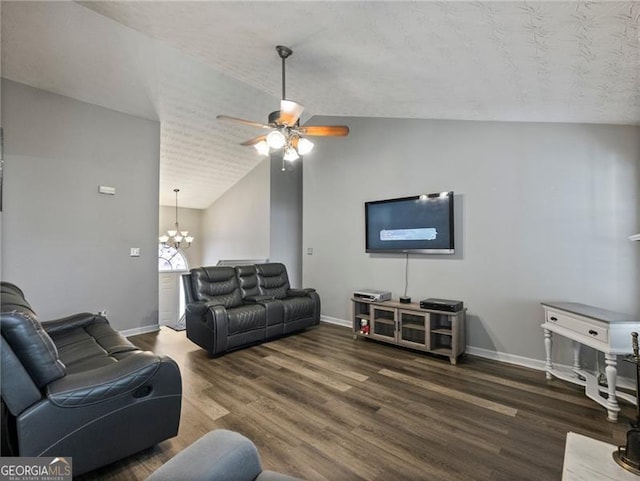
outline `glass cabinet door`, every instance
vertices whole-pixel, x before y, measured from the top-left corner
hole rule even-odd
[[[375,337],[388,340],[395,340],[396,323],[395,316],[395,309],[391,308],[385,308],[377,306],[373,306],[372,313],[372,330],[371,334]]]
[[[406,311],[400,310],[399,315],[399,322],[400,326],[399,333],[399,340],[406,344],[413,345],[418,344],[424,348],[428,339],[426,335],[427,330],[426,329],[429,313],[420,313],[413,311]]]

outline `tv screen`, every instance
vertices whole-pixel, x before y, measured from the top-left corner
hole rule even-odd
[[[371,253],[412,253],[435,254],[454,254],[454,230],[453,213],[454,193],[449,192],[426,194],[411,197],[365,202],[366,252]]]

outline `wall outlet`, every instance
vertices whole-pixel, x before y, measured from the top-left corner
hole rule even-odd
[[[313,248],[309,247],[311,248],[307,248],[307,255],[313,255]]]
[[[140,255],[140,248],[135,247],[131,247],[133,248],[130,248],[130,256],[133,257],[139,257]]]

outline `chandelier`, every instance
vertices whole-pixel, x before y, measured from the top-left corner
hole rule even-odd
[[[188,231],[181,231],[179,226],[178,217],[178,197],[179,189],[174,189],[176,196],[175,219],[174,230],[168,230],[167,234],[159,236],[159,241],[166,247],[171,247],[178,249],[181,247],[188,248],[194,240],[194,237],[188,235]],[[186,245],[182,245],[184,241]]]

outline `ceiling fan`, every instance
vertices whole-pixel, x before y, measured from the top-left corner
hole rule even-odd
[[[346,136],[349,132],[349,127],[342,125],[307,126],[299,126],[299,120],[304,108],[300,103],[286,99],[285,90],[285,61],[293,52],[290,48],[283,46],[276,46],[276,50],[282,61],[282,99],[280,103],[280,109],[269,114],[267,124],[224,115],[218,115],[217,119],[236,122],[251,126],[271,130],[269,132],[240,143],[245,146],[254,146],[259,153],[266,156],[273,151],[283,149],[283,171],[284,169],[284,160],[292,161],[312,151],[314,144],[305,137],[312,136]]]

